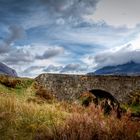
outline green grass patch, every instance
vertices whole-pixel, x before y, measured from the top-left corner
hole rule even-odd
[[[34,95],[34,90],[33,86],[34,84],[34,80],[29,78],[19,78],[11,77],[4,75],[0,75],[0,94],[5,94],[14,95],[20,98],[27,98],[29,96]]]

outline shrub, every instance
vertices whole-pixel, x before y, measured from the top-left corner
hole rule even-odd
[[[52,93],[48,92],[48,90],[41,86],[40,85],[36,91],[35,95],[41,98],[48,100],[53,100],[54,99],[54,95]]]
[[[130,101],[129,99],[129,104],[132,105],[136,105],[140,104],[140,91],[138,90],[134,92],[129,95]]]
[[[5,75],[1,75],[3,76],[0,76],[0,83],[7,87],[11,88],[15,88],[18,84],[21,84],[21,80],[19,79],[13,78]]]
[[[82,105],[87,107],[88,105],[89,107],[90,103],[94,102],[97,106],[98,102],[97,98],[91,93],[89,92],[84,92],[80,97],[81,98],[79,98]]]

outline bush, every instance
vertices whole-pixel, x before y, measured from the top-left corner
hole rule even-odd
[[[81,98],[79,98],[82,105],[87,107],[88,105],[89,107],[90,103],[94,103],[93,102],[97,105],[98,104],[98,100],[97,99],[92,93],[88,92],[84,92],[80,97]]]
[[[40,85],[36,91],[35,95],[41,98],[48,100],[53,100],[54,99],[54,95],[52,93],[48,92],[48,90],[41,86]]]
[[[140,90],[136,91],[130,94],[129,97],[130,98],[129,103],[131,105],[139,105],[140,103],[140,91],[138,91]]]
[[[11,88],[15,88],[18,84],[21,84],[21,80],[19,79],[13,78],[5,75],[1,75],[3,76],[0,76],[0,83],[7,87]]]

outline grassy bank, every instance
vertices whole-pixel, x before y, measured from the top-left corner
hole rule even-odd
[[[40,104],[32,102],[28,103],[27,101],[22,101],[13,96],[1,96],[0,99],[0,140],[8,140],[12,139],[21,140],[30,140],[34,139],[39,140],[66,140],[64,139],[71,140],[90,140],[94,139],[96,140],[100,139],[104,140],[108,139],[108,140],[112,139],[117,140],[121,139],[126,140],[138,140],[140,137],[139,135],[140,123],[131,121],[129,116],[124,116],[120,119],[117,119],[113,114],[110,116],[104,116],[100,107],[96,108],[93,104],[87,108],[85,108],[79,105],[74,104],[70,104],[63,102],[46,103]]]
[[[59,102],[55,100],[49,96],[44,96],[45,90],[41,89],[38,90],[34,80],[26,78],[25,79],[17,78],[18,79],[12,78],[8,79],[8,84],[4,82],[4,76],[0,81],[0,98],[0,140],[123,140],[140,140],[140,122],[136,121],[132,121],[129,112],[125,114],[119,119],[116,118],[116,114],[114,110],[110,116],[105,116],[101,107],[99,106],[97,107],[93,104],[86,108],[77,103]]]

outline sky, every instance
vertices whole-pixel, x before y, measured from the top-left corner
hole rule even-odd
[[[42,73],[56,73],[79,74],[85,74],[89,72],[92,72],[105,66],[112,66],[126,63],[132,61],[140,63],[140,7],[139,9],[140,0],[0,0],[0,61],[15,69],[19,76],[25,76],[34,77]]]

